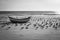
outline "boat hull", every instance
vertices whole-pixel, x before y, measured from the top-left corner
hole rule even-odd
[[[26,18],[17,19],[12,17],[9,17],[10,21],[13,23],[25,23],[29,21],[30,19],[30,17]]]

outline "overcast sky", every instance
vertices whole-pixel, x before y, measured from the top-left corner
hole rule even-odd
[[[0,11],[50,11],[51,10],[56,11],[60,11],[60,0],[0,0]]]

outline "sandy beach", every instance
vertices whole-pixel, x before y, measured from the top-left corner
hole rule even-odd
[[[5,29],[4,27],[2,33],[0,30],[0,40],[60,40],[60,29],[56,30],[55,30],[51,28],[45,29],[41,29],[39,28],[36,30],[33,29],[33,25],[29,26],[29,29],[26,29],[20,30],[21,26],[18,24],[19,25],[15,27],[15,24],[11,25],[13,26],[9,25],[11,28],[8,30],[4,30],[9,26],[5,26]],[[4,14],[0,16],[7,16],[12,14],[5,15],[7,14]],[[5,17],[5,19],[6,19],[6,18]],[[32,23],[32,22],[31,21],[31,23]]]

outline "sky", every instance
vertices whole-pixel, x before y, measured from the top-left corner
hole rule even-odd
[[[0,11],[55,11],[60,12],[60,0],[0,0]]]

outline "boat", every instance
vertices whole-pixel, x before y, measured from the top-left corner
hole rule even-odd
[[[10,21],[13,23],[25,23],[29,21],[31,17],[23,18],[18,18],[20,19],[8,16]]]

